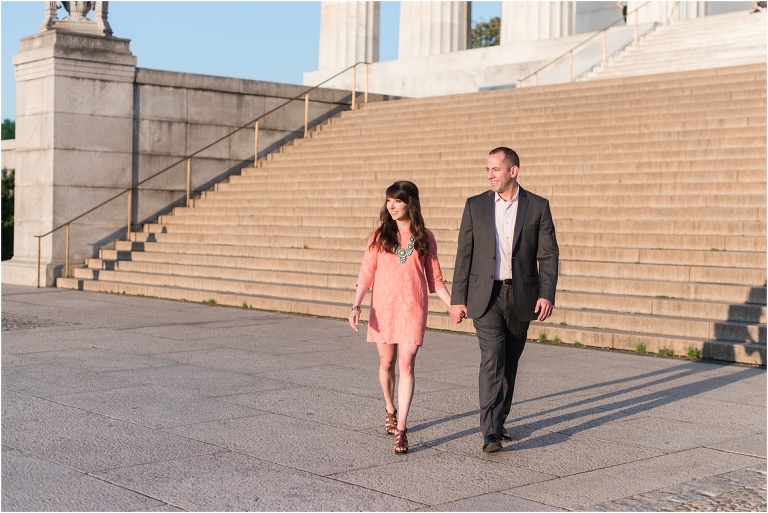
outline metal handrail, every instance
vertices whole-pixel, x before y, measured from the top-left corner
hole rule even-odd
[[[634,9],[625,16],[623,15],[615,21],[605,27],[591,36],[556,58],[550,61],[535,71],[523,78],[517,80],[517,87],[521,88],[525,80],[534,77],[534,86],[538,86],[538,73],[568,55],[570,58],[570,63],[569,82],[572,82],[573,69],[573,52],[580,47],[595,38],[600,34],[603,34],[603,56],[602,65],[604,66],[606,62],[607,30],[626,18],[631,14],[636,14],[642,8],[652,3],[650,0]],[[638,43],[638,16],[635,16],[634,44]],[[677,2],[675,2],[675,12],[677,9]]]
[[[37,287],[40,288],[41,246],[41,239],[57,231],[62,228],[66,227],[66,248],[64,278],[69,276],[69,246],[70,224],[116,199],[124,194],[128,193],[128,212],[127,239],[130,239],[132,220],[132,202],[133,190],[150,180],[186,161],[187,161],[186,188],[186,194],[187,206],[189,206],[191,190],[191,158],[246,128],[253,125],[255,129],[254,150],[254,165],[258,160],[258,122],[265,117],[284,107],[288,104],[304,97],[305,104],[304,129],[304,137],[308,137],[308,119],[309,93],[353,68],[353,75],[351,101],[351,110],[356,110],[356,67],[361,64],[366,64],[364,103],[368,104],[368,67],[370,63],[361,61],[350,66],[267,112],[261,115],[204,147],[184,157],[163,169],[113,196],[98,205],[41,235],[34,235],[38,239],[37,278]]]

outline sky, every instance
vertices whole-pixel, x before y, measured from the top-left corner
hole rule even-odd
[[[203,2],[146,2],[110,1],[109,6],[109,21],[115,37],[131,39],[130,47],[139,67],[193,73],[296,84],[301,84],[303,72],[317,70],[318,60],[320,17],[320,2],[281,1]],[[12,58],[20,48],[20,38],[37,33],[44,14],[44,1],[1,1],[0,6],[0,87],[2,95],[0,118],[15,119],[15,82]],[[380,61],[397,59],[400,2],[380,2]],[[472,2],[472,24],[500,15],[501,2]],[[59,17],[64,18],[67,12],[60,8]]]

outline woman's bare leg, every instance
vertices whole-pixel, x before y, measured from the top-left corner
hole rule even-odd
[[[400,357],[398,359],[400,372],[398,390],[398,405],[400,409],[398,417],[398,430],[405,430],[407,418],[413,396],[415,384],[415,376],[414,372],[415,364],[415,359],[419,346],[414,344],[399,344],[398,352]]]
[[[398,355],[397,344],[376,343],[378,352],[380,358],[379,377],[380,382],[384,396],[387,412],[392,414],[395,410],[395,406],[393,400],[395,384],[395,366]]]

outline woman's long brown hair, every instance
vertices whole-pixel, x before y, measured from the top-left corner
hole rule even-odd
[[[398,199],[407,205],[407,209],[410,219],[410,230],[414,240],[414,249],[422,256],[429,256],[431,250],[423,218],[421,212],[417,186],[409,181],[397,181],[386,189],[386,198]],[[374,231],[372,244],[380,251],[394,253],[395,247],[398,243],[398,236],[399,232],[397,222],[393,220],[387,208],[386,199],[380,213],[380,226]],[[402,241],[401,247],[405,247],[409,241]]]

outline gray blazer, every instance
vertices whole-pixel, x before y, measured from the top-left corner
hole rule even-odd
[[[559,251],[548,200],[527,191],[520,187],[518,199],[519,203],[514,233],[513,262],[513,293],[516,317],[521,321],[536,320],[535,307],[538,298],[545,298],[554,304],[558,272]],[[469,319],[483,316],[489,305],[494,280],[495,254],[494,192],[488,191],[467,199],[463,214],[459,234],[452,290],[452,305],[467,305]]]

